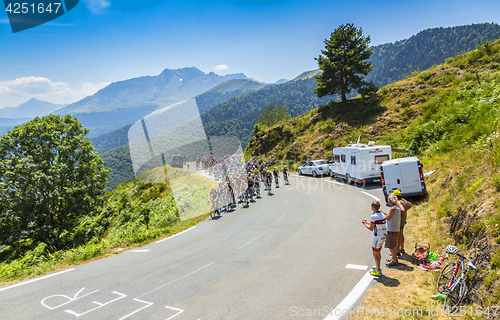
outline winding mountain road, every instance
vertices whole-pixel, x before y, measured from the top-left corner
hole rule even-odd
[[[317,178],[290,175],[291,185],[273,189],[272,196],[262,192],[262,199],[258,199],[247,208],[238,207],[216,219],[208,219],[180,234],[137,249],[0,289],[0,314],[2,319],[180,319],[323,319],[343,300],[374,263],[370,248],[372,235],[360,222],[370,217],[370,203],[376,198],[383,199],[382,191],[378,186],[362,189],[331,180],[327,177]]]

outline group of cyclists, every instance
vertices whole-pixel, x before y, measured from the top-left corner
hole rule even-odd
[[[261,198],[261,185],[264,184],[264,190],[268,192],[268,196],[272,194],[272,183],[274,177],[275,187],[279,189],[279,178],[280,174],[277,168],[271,170],[266,167],[265,163],[252,160],[246,163],[241,156],[215,156],[211,155],[203,158],[203,169],[209,173],[214,175],[215,179],[218,183],[218,187],[213,187],[209,194],[208,203],[211,203],[211,212],[212,218],[220,214],[222,210],[228,211],[237,206],[237,203],[241,203],[243,207],[248,207],[250,203],[254,201],[254,197],[257,199]],[[282,168],[282,173],[285,184],[289,184],[288,177],[288,170],[286,166]]]

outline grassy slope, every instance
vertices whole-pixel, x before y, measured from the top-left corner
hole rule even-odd
[[[439,170],[427,179],[427,185],[430,195],[425,199],[416,199],[417,206],[409,212],[409,224],[407,230],[406,250],[411,253],[414,241],[429,241],[434,252],[442,254],[447,244],[454,244],[479,267],[475,276],[470,275],[468,279],[471,292],[465,302],[482,306],[497,305],[500,300],[500,254],[497,247],[500,242],[500,201],[497,196],[500,189],[500,142],[499,138],[500,112],[500,40],[493,44],[484,45],[473,51],[450,59],[444,64],[413,75],[404,80],[381,88],[378,101],[355,99],[346,104],[332,103],[258,133],[250,143],[246,151],[247,156],[261,157],[276,164],[287,162],[292,168],[295,162],[307,158],[331,158],[331,148],[344,145],[362,135],[362,142],[373,141],[383,144],[387,143],[398,149],[411,150],[420,157],[425,166],[425,171]],[[362,305],[373,308],[382,306],[396,310],[402,307],[427,309],[431,304],[430,295],[434,294],[434,288],[438,273],[422,271],[411,263],[408,255],[403,260],[404,266],[397,269],[385,270],[385,277],[380,280],[381,284],[370,290]],[[394,157],[405,156],[395,153]]]

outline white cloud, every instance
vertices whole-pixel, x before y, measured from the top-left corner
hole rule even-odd
[[[228,68],[228,66],[226,65],[217,65],[214,69],[214,70],[219,71],[227,70]]]
[[[92,95],[110,83],[101,83],[97,84],[85,83],[79,88],[72,88],[67,84],[63,82],[53,82],[47,78],[30,76],[2,82],[0,82],[0,101],[2,101],[0,108],[7,106],[14,107],[32,98],[59,104],[75,102],[82,99],[87,96]]]
[[[97,14],[102,14],[106,8],[110,7],[111,3],[109,0],[83,0],[83,1],[86,6],[92,13]]]

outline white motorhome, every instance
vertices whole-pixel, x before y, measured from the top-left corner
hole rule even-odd
[[[346,179],[349,184],[353,181],[361,183],[381,182],[380,168],[383,162],[392,159],[391,152],[391,146],[383,145],[377,145],[373,142],[369,142],[368,144],[361,144],[358,139],[358,143],[349,145],[345,147],[333,148],[333,162],[330,166],[330,176],[338,178]]]
[[[424,176],[422,170],[423,166],[417,157],[408,157],[406,158],[392,159],[392,160],[384,162],[381,167],[381,174],[384,194],[385,198],[395,190],[399,190],[403,196],[419,196],[424,195],[427,193],[424,180]]]

